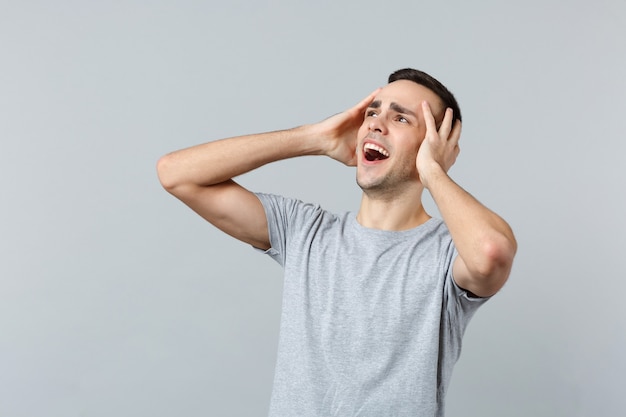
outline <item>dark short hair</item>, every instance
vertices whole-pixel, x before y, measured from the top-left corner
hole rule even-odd
[[[457,118],[460,122],[462,120],[460,108],[453,94],[439,81],[430,75],[422,71],[410,68],[404,68],[391,73],[388,79],[389,83],[400,80],[409,80],[421,85],[431,90],[440,98],[444,106],[444,109],[450,107],[453,111],[453,125]]]

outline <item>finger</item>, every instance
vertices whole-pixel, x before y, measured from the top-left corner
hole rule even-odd
[[[441,125],[438,131],[440,137],[444,138],[449,139],[450,132],[452,128],[453,112],[451,108],[447,108],[445,111],[443,120]]]
[[[427,101],[423,101],[422,104],[423,115],[426,127],[426,135],[430,132],[437,132],[436,123],[429,104]]]
[[[378,93],[380,92],[381,88],[379,87],[368,95],[368,96],[361,100],[358,104],[353,107],[353,109],[360,112],[365,110],[372,102]]]
[[[461,121],[457,119],[451,132],[448,138],[448,141],[458,146],[458,142],[460,138],[462,127]]]

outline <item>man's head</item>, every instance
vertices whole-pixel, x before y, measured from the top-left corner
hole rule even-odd
[[[454,96],[439,82],[424,72],[411,69],[404,69],[392,73],[389,78],[389,84],[381,89],[366,110],[363,123],[358,132],[359,141],[357,145],[357,182],[367,195],[391,195],[403,192],[407,187],[412,188],[420,183],[416,165],[416,157],[427,129],[422,109],[422,102],[428,102],[438,127],[441,123],[447,107],[453,108],[454,119],[460,119],[460,112]]]

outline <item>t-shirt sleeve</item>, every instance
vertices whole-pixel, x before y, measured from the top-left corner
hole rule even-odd
[[[260,193],[256,193],[265,210],[271,248],[263,252],[271,257],[282,266],[285,266],[286,259],[290,247],[289,244],[294,234],[302,233],[302,231],[310,230],[322,215],[323,211],[319,205],[308,204],[296,199],[287,198],[282,196],[272,194]]]
[[[466,290],[460,287],[456,282],[453,275],[453,265],[458,253],[452,241],[447,252],[447,258],[445,263],[446,267],[446,274],[444,288],[444,305],[450,320],[458,325],[461,332],[460,336],[462,336],[469,321],[479,307],[487,301],[490,297],[478,297],[473,295]]]
[[[284,266],[285,258],[286,236],[287,226],[289,221],[287,213],[291,210],[286,209],[286,199],[276,195],[263,193],[255,193],[261,202],[264,208],[267,221],[271,248],[264,250],[254,247],[255,250],[265,253],[271,257],[282,266]]]

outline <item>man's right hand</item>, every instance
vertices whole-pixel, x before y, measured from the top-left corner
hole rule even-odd
[[[355,166],[357,161],[356,153],[357,133],[364,120],[364,114],[366,109],[372,102],[380,90],[380,88],[375,90],[353,107],[343,112],[334,115],[312,126],[315,130],[316,134],[328,142],[328,146],[325,154],[330,157],[349,166]]]

